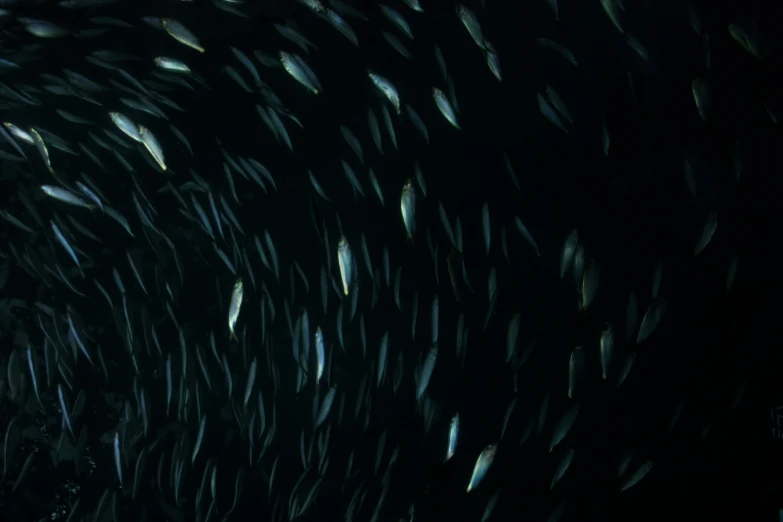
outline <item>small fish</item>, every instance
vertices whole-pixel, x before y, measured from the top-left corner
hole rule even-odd
[[[447,452],[446,456],[445,461],[448,461],[455,453],[458,441],[459,429],[459,413],[455,414],[450,423],[450,427],[449,431]]]
[[[96,206],[88,203],[78,196],[69,191],[56,186],[44,185],[40,187],[47,195],[56,199],[72,205],[79,206],[92,210]]]
[[[416,199],[415,190],[410,179],[408,179],[404,185],[401,197],[401,211],[408,238],[412,240],[415,233],[416,222],[415,221],[415,207]]]
[[[291,54],[284,51],[280,51],[279,56],[284,69],[295,79],[301,84],[310,90],[314,94],[319,94],[322,90],[320,83],[315,75],[303,59],[296,55]]]
[[[120,487],[124,486],[123,485],[122,466],[121,461],[120,448],[119,435],[117,431],[115,431],[113,442],[113,451],[116,470],[118,475],[118,479],[120,483]]]
[[[396,89],[387,79],[368,70],[367,73],[372,82],[388,99],[392,103],[398,115],[400,113],[400,101],[398,93]]]
[[[482,451],[475,463],[471,478],[466,490],[468,493],[477,487],[485,476],[495,457],[496,451],[496,444],[490,444]]]
[[[153,61],[154,61],[155,65],[164,70],[174,72],[190,74],[191,70],[188,65],[181,61],[173,58],[160,56],[161,57],[155,57]]]
[[[181,23],[175,20],[167,18],[161,18],[160,22],[163,28],[170,35],[179,42],[204,54],[205,50],[200,44],[197,38]]]
[[[228,319],[228,323],[230,334],[230,339],[238,341],[235,331],[235,326],[240,313],[243,299],[243,282],[241,278],[238,278],[233,288],[231,298]]]
[[[163,171],[167,170],[163,153],[159,143],[155,137],[149,129],[142,125],[138,125],[138,132],[141,138],[141,141]]]
[[[456,7],[456,13],[470,34],[474,41],[481,49],[485,49],[485,42],[481,27],[475,14],[470,9],[459,3]]]
[[[345,237],[342,237],[338,245],[338,259],[343,288],[344,295],[348,295],[354,279],[354,262],[350,247]]]
[[[138,126],[127,117],[120,113],[112,111],[109,115],[112,121],[122,132],[135,141],[143,144],[143,141]]]
[[[456,118],[456,114],[452,106],[443,91],[435,87],[433,89],[433,98],[438,108],[443,115],[456,129],[461,130]]]

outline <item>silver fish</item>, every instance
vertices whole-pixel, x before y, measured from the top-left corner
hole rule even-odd
[[[232,292],[228,319],[228,323],[230,334],[230,339],[238,340],[234,329],[239,316],[243,299],[243,283],[241,278],[238,278],[233,288]]]
[[[496,444],[490,444],[480,454],[474,466],[473,472],[466,490],[466,492],[469,492],[477,487],[486,474],[494,459],[496,452]]]
[[[415,190],[409,178],[404,185],[401,197],[401,211],[408,238],[412,239],[415,233],[415,205],[416,201]]]
[[[396,89],[387,79],[368,70],[367,72],[369,77],[373,83],[388,99],[392,103],[398,115],[400,112],[400,101],[398,93]]]
[[[354,279],[354,262],[350,247],[345,237],[342,237],[338,246],[338,259],[344,294],[348,295]]]
[[[433,91],[433,98],[439,110],[456,129],[460,130],[460,127],[457,121],[455,112],[444,92],[434,86]]]
[[[280,51],[279,56],[284,69],[295,79],[301,84],[310,90],[314,94],[319,94],[322,89],[320,83],[315,75],[303,59],[298,56],[284,51]]]
[[[95,205],[90,204],[78,196],[69,191],[56,186],[44,185],[40,188],[49,196],[69,204],[86,208],[91,210],[95,208]]]
[[[163,153],[159,143],[151,131],[142,125],[138,125],[138,131],[144,145],[164,172],[167,170]]]

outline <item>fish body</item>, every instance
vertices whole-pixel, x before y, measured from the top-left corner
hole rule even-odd
[[[401,211],[408,239],[412,239],[415,233],[416,224],[415,219],[415,205],[416,201],[415,190],[409,178],[403,187],[401,198]]]
[[[239,278],[234,285],[231,296],[228,319],[228,323],[230,335],[230,339],[238,340],[235,331],[235,327],[240,313],[243,300],[243,282],[241,278]]]
[[[344,295],[348,295],[354,279],[354,262],[351,250],[347,241],[343,236],[338,245],[338,259]]]
[[[460,125],[458,124],[455,111],[444,92],[437,88],[433,88],[433,98],[438,108],[443,115],[456,129],[461,130]]]

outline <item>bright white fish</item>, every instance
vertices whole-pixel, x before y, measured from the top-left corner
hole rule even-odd
[[[95,208],[95,205],[90,204],[78,196],[69,191],[56,186],[44,185],[40,188],[49,196],[69,204],[86,208],[91,210]]]
[[[155,137],[149,129],[142,125],[138,125],[138,132],[144,145],[164,172],[167,170],[163,153],[159,143]]]
[[[318,384],[322,376],[324,371],[325,361],[325,355],[323,335],[321,328],[317,327],[315,338],[317,360],[316,387]]]
[[[121,488],[123,485],[122,471],[121,462],[120,447],[119,436],[117,431],[115,431],[113,442],[113,447],[114,459],[119,481]]]
[[[295,79],[301,84],[310,90],[314,94],[319,94],[322,89],[320,83],[315,75],[303,59],[296,55],[284,51],[280,51],[279,56],[284,69]]]
[[[447,453],[445,461],[448,461],[455,453],[458,441],[459,427],[459,413],[455,414],[450,423],[450,427],[449,432]]]
[[[120,113],[112,111],[109,115],[113,123],[125,134],[135,141],[143,143],[143,141],[138,126],[127,117]]]
[[[238,278],[233,288],[229,311],[228,322],[230,333],[230,339],[236,340],[238,341],[235,331],[235,326],[239,316],[243,298],[243,283],[241,278]]]
[[[455,128],[459,130],[461,129],[457,121],[455,112],[444,92],[434,86],[433,91],[433,98],[439,110],[444,116]]]
[[[338,247],[338,259],[343,287],[344,294],[348,295],[354,279],[354,263],[351,250],[344,236],[340,241]]]
[[[415,202],[416,204],[415,190],[409,178],[404,185],[401,197],[401,211],[408,238],[412,240],[415,233]]]
[[[398,115],[400,112],[400,101],[398,93],[396,89],[387,79],[368,70],[368,76],[376,87],[387,97],[394,107]]]
[[[181,61],[173,58],[165,57],[161,57],[154,58],[154,63],[160,68],[167,71],[185,73],[190,74],[191,70],[188,65]]]
[[[496,444],[490,444],[480,454],[474,466],[473,472],[468,485],[466,492],[469,492],[474,489],[479,485],[493,461],[496,453]]]

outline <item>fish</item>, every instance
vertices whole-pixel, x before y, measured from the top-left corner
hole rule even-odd
[[[351,288],[354,282],[354,268],[355,266],[350,247],[345,237],[342,237],[338,245],[338,259],[343,290],[344,295],[348,295]]]
[[[401,211],[408,239],[412,240],[415,234],[416,226],[415,217],[416,219],[416,201],[415,190],[409,178],[405,183],[403,187],[401,199]]]
[[[433,87],[433,98],[438,108],[442,114],[457,130],[462,130],[458,123],[454,109],[445,94],[441,90],[436,87]]]
[[[238,341],[235,331],[236,324],[240,313],[243,300],[244,292],[243,282],[241,278],[238,278],[233,287],[231,297],[228,316],[228,322],[230,338],[236,341]]]
[[[494,460],[497,449],[497,445],[493,443],[484,448],[477,459],[474,465],[473,471],[466,489],[468,493],[475,489],[482,481]]]

